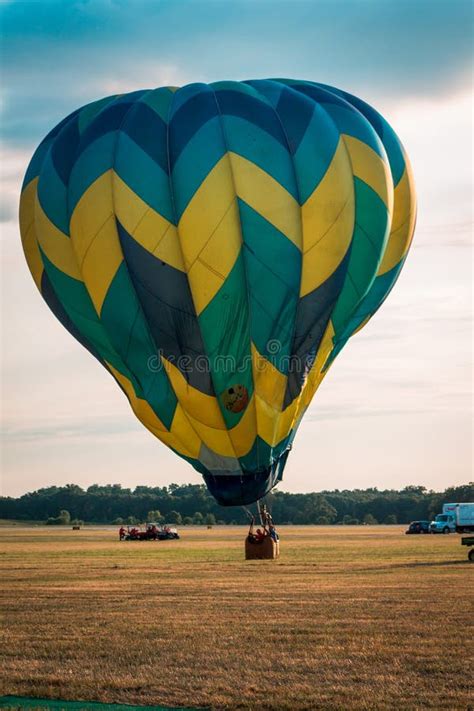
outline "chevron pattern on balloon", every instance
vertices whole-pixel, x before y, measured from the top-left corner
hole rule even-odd
[[[413,179],[405,150],[386,120],[364,101],[336,88],[303,80],[269,79],[243,82],[227,81],[139,91],[95,101],[68,116],[41,142],[28,167],[21,196],[20,223],[24,251],[33,278],[47,304],[63,325],[113,376],[144,426],[199,471],[218,500],[224,504],[248,503],[264,495],[280,479],[300,421],[332,362],[351,336],[366,324],[390,293],[405,261],[413,234],[416,209]]]

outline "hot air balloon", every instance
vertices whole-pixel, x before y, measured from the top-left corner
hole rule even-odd
[[[39,145],[27,170],[21,196],[20,217],[22,241],[30,271],[46,303],[69,332],[110,372],[126,395],[136,416],[154,435],[201,473],[211,493],[223,505],[246,504],[260,499],[280,480],[298,425],[333,360],[350,337],[367,323],[391,290],[404,263],[415,226],[415,199],[413,181],[406,154],[389,124],[369,105],[344,91],[310,81],[271,79],[156,88],[104,98],[71,113]]]

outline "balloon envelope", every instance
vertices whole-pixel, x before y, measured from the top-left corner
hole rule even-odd
[[[166,87],[109,97],[83,107],[64,119],[40,144],[27,170],[21,198],[20,219],[24,250],[31,273],[48,306],[67,329],[111,373],[128,398],[137,417],[158,438],[201,472],[212,493],[221,504],[250,503],[268,492],[281,477],[297,427],[327,369],[351,335],[362,327],[382,304],[401,271],[412,237],[415,219],[415,196],[409,164],[400,142],[386,121],[364,101],[332,87],[305,81],[278,79]]]

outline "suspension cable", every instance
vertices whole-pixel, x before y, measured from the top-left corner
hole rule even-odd
[[[243,505],[242,508],[252,522],[254,521],[255,517],[252,513],[247,507]]]

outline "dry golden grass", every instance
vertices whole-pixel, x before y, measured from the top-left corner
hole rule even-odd
[[[380,527],[281,527],[282,553],[278,561],[243,561],[244,529],[239,527],[183,528],[181,541],[157,542],[118,542],[116,528],[87,528],[77,532],[56,528],[1,528],[3,576],[1,603],[4,621],[1,668],[2,694],[138,704],[191,705],[222,709],[266,711],[465,709],[469,708],[469,646],[472,642],[472,567],[458,536],[404,536],[402,526]]]

